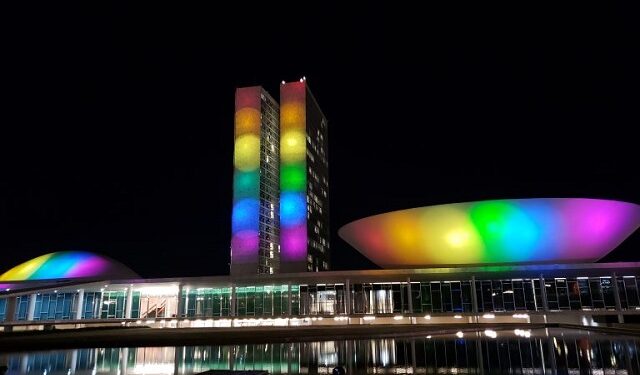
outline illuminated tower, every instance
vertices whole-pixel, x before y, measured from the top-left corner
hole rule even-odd
[[[329,223],[328,150],[327,121],[304,79],[298,82],[284,83],[280,86],[280,101],[281,105],[280,118],[280,218],[281,222],[280,235],[281,244],[280,263],[281,272],[321,271],[330,269]]]
[[[279,104],[260,86],[237,88],[235,96],[235,131],[231,254],[231,274],[277,273],[279,269],[279,147],[280,140],[279,127]]]

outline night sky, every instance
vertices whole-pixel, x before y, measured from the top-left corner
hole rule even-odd
[[[339,227],[355,219],[387,211],[425,205],[497,198],[570,197],[610,198],[640,203],[640,142],[630,131],[639,124],[640,51],[637,12],[622,8],[510,9],[500,8],[398,9],[362,6],[354,10],[324,2],[316,7],[275,9],[273,2],[262,2],[268,9],[252,9],[248,2],[225,14],[216,1],[196,6],[182,2],[171,5],[99,5],[31,4],[4,14],[2,88],[4,94],[0,140],[0,271],[48,251],[85,250],[112,256],[146,277],[217,275],[228,273],[232,176],[234,87],[261,84],[277,98],[280,80],[296,80],[304,75],[329,121],[332,257],[334,270],[374,267],[336,235]],[[610,260],[640,260],[640,233],[636,233],[605,259]]]

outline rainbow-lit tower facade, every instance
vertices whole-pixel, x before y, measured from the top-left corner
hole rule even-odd
[[[279,112],[278,103],[260,86],[237,88],[235,95],[234,169],[233,184],[232,228],[231,251],[231,274],[270,274],[279,272],[280,236],[279,207],[279,159],[280,155]]]
[[[281,171],[280,178],[281,258],[281,272],[325,271],[330,269],[329,219],[328,131],[328,123],[304,78],[299,81],[280,84],[280,101],[281,105],[280,118],[281,133],[280,144]]]
[[[235,132],[231,256],[231,275],[265,273],[321,271],[330,269],[329,221],[328,141],[327,121],[304,79],[289,83],[283,82],[280,87],[280,105],[260,86],[237,88],[235,100]]]

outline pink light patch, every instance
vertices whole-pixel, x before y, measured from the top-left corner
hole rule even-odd
[[[233,258],[235,261],[250,260],[255,257],[258,250],[259,244],[259,239],[258,232],[254,231],[241,231],[234,234],[232,238],[231,245],[232,246]]]
[[[564,254],[568,257],[578,256],[580,258],[602,258],[602,249],[612,249],[619,245],[624,238],[621,234],[633,231],[639,219],[634,217],[637,213],[633,206],[624,202],[588,199],[570,199],[565,204],[564,209],[565,221],[571,225],[567,235],[567,240],[570,245],[565,248],[571,250],[569,254]]]
[[[305,259],[307,243],[307,229],[305,224],[287,228],[281,228],[281,258],[286,261],[300,261]]]
[[[91,258],[85,259],[77,263],[70,269],[65,273],[65,277],[70,278],[87,277],[91,277],[100,274],[104,273],[109,269],[110,265],[106,260],[100,257],[96,256],[92,256]]]

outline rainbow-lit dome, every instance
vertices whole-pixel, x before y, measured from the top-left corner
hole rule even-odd
[[[87,252],[77,251],[63,251],[43,255],[18,265],[0,275],[0,281],[22,281],[39,280],[62,279],[85,278],[102,278],[106,279],[111,278],[117,279],[138,278],[139,276],[129,268],[118,262],[103,256]]]
[[[549,198],[481,201],[431,206],[390,212],[357,220],[342,227],[338,232],[341,237],[373,262],[384,268],[422,267],[432,265],[442,265],[553,262],[559,263],[596,261],[614,249],[640,226],[640,206],[632,203],[608,200],[572,198]]]

